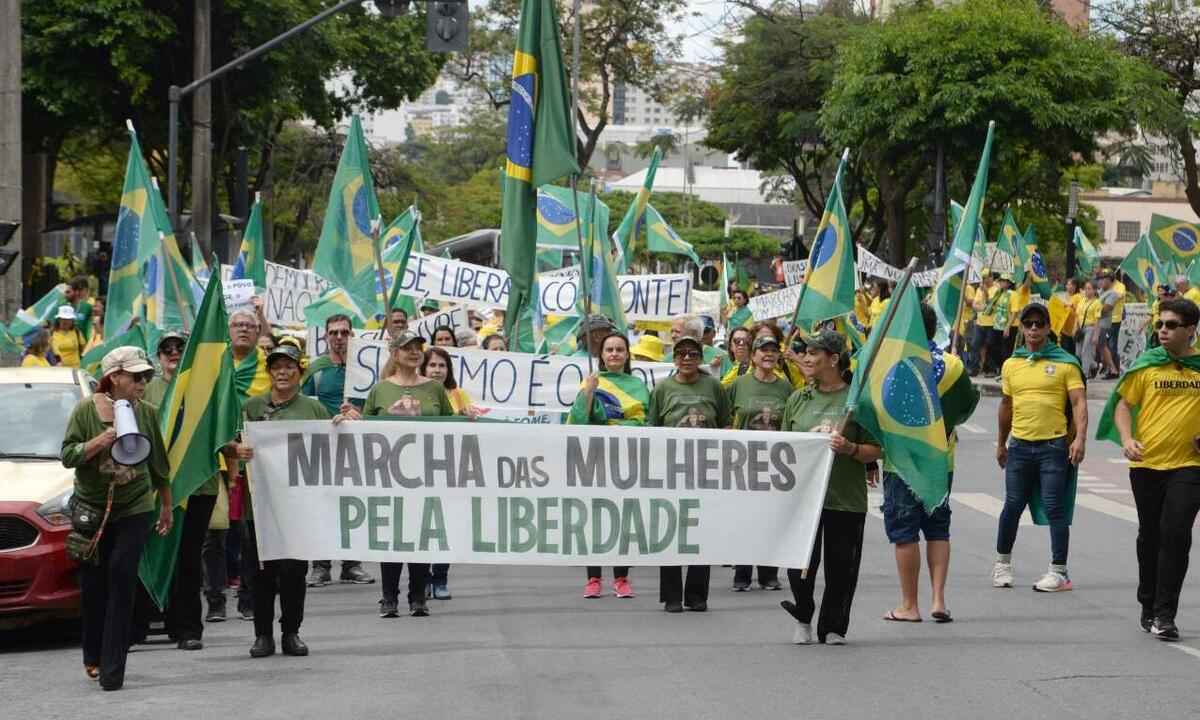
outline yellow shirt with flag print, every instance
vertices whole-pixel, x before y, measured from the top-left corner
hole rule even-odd
[[[1001,371],[1002,393],[1012,399],[1012,423],[1011,434],[1014,438],[1029,441],[1047,440],[1067,436],[1067,421],[1065,412],[1069,391],[1085,389],[1079,368],[1072,364],[1040,359],[1035,360],[1013,357],[1005,361]]]
[[[1169,470],[1200,465],[1200,454],[1192,440],[1200,431],[1200,373],[1173,362],[1166,365],[1147,367],[1130,375],[1121,383],[1119,393],[1126,403],[1138,409],[1134,438],[1143,445],[1143,460],[1130,463],[1130,467]]]

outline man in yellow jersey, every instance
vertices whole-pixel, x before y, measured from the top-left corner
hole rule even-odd
[[[1119,274],[1112,278],[1111,290],[1117,295],[1111,311],[1111,325],[1107,339],[1107,345],[1111,354],[1117,375],[1121,372],[1119,349],[1120,330],[1123,319],[1126,294],[1126,287],[1120,280]]]
[[[1190,301],[1200,306],[1200,287],[1189,287],[1189,281],[1186,276],[1180,275],[1175,278],[1175,284],[1177,292],[1181,297]]]
[[[1130,464],[1130,480],[1138,515],[1137,555],[1139,570],[1137,596],[1141,607],[1141,627],[1163,640],[1178,640],[1179,634],[1175,619],[1188,564],[1192,529],[1200,507],[1200,353],[1194,347],[1200,311],[1192,301],[1181,298],[1161,302],[1159,320],[1154,324],[1160,345],[1141,354],[1118,383],[1098,428],[1098,437],[1119,441]]]
[[[1011,553],[1022,514],[1027,504],[1032,505],[1036,521],[1050,526],[1051,562],[1048,570],[1033,587],[1039,592],[1059,592],[1073,589],[1067,571],[1070,525],[1074,499],[1073,473],[1068,465],[1078,466],[1084,458],[1088,417],[1085,388],[1078,360],[1049,340],[1050,314],[1044,305],[1030,303],[1019,315],[1025,342],[1002,367],[1002,397],[998,417],[997,462],[1005,471],[1006,495],[997,533],[997,556],[993,569],[993,587],[1012,588],[1014,580]],[[1065,410],[1069,404],[1073,422],[1069,427]]]

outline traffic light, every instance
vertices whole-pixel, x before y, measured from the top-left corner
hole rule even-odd
[[[467,49],[469,16],[467,0],[433,0],[427,4],[427,19],[426,48],[432,52],[457,52]]]

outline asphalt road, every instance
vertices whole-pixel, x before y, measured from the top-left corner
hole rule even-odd
[[[375,615],[378,586],[334,586],[310,591],[302,635],[313,652],[306,658],[249,659],[251,624],[233,620],[207,628],[204,651],[184,653],[167,644],[140,646],[130,657],[125,691],[105,694],[84,678],[76,637],[59,627],[0,637],[0,718],[80,718],[365,718],[389,715],[446,718],[866,718],[1200,718],[1195,682],[1200,675],[1200,596],[1193,572],[1178,619],[1185,641],[1162,644],[1139,629],[1135,587],[1135,517],[1124,464],[1115,445],[1091,443],[1083,471],[1071,547],[1072,592],[1045,596],[1029,589],[1048,562],[1047,530],[1022,526],[1014,553],[1018,587],[1001,591],[989,586],[1003,482],[993,459],[996,400],[987,398],[961,435],[953,507],[953,555],[947,602],[957,621],[947,625],[886,623],[879,618],[898,601],[892,556],[879,517],[869,517],[863,563],[847,647],[792,646],[792,621],[777,605],[787,592],[732,593],[730,569],[714,568],[710,613],[665,615],[657,601],[657,571],[634,568],[635,600],[582,600],[583,570],[465,566],[451,569],[452,601],[432,602],[432,618],[383,620]],[[923,583],[922,611],[928,614],[928,587]],[[1091,402],[1094,423],[1101,403]]]

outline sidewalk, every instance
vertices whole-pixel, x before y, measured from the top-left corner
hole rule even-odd
[[[1087,397],[1091,400],[1107,401],[1115,386],[1117,380],[1105,380],[1095,379],[1087,382]],[[972,382],[983,396],[998,397],[1002,395],[1000,377],[991,378],[978,377],[972,378]]]

